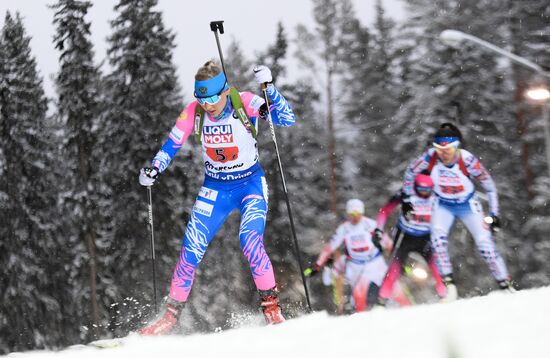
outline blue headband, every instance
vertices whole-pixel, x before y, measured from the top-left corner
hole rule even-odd
[[[197,80],[195,82],[195,86],[194,93],[197,98],[204,98],[213,96],[218,95],[225,90],[229,88],[224,72],[223,71],[212,78],[203,81]]]
[[[434,139],[434,143],[441,145],[445,145],[461,140],[457,137],[437,137]]]

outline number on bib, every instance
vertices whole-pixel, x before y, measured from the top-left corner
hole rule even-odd
[[[228,161],[232,161],[237,159],[239,151],[237,146],[232,147],[227,147],[217,148],[207,147],[206,152],[209,158],[216,162],[224,163]]]

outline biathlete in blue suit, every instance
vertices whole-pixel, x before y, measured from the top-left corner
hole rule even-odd
[[[260,164],[256,138],[259,118],[267,119],[268,113],[264,99],[249,92],[240,93],[230,87],[220,66],[213,60],[200,67],[195,77],[195,98],[182,112],[171,131],[169,137],[152,161],[152,166],[141,170],[139,178],[141,184],[145,186],[152,185],[159,174],[164,171],[188,137],[193,133],[201,144],[205,173],[204,183],[200,189],[185,232],[180,256],[173,275],[170,292],[158,317],[140,332],[144,335],[156,335],[169,333],[177,323],[181,310],[191,291],[196,270],[212,238],[232,211],[237,208],[241,214],[239,238],[243,252],[248,261],[255,284],[259,292],[262,309],[268,324],[284,322],[279,304],[277,287],[271,262],[264,248],[263,240],[268,204],[268,192],[264,172]],[[271,71],[265,66],[259,66],[254,69],[255,78],[258,83],[267,85],[266,91],[271,101],[270,110],[273,123],[280,126],[292,126],[295,121],[295,115],[286,100],[272,83]]]

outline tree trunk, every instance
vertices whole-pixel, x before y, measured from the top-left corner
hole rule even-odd
[[[84,214],[80,217],[84,221],[80,224],[83,230],[82,234],[87,247],[88,255],[90,298],[90,320],[92,323],[91,335],[95,338],[99,338],[99,326],[100,322],[99,311],[99,306],[97,296],[97,270],[96,249],[94,223],[88,218],[92,217],[88,211],[91,210],[89,203],[89,194],[87,184],[90,180],[90,163],[89,159],[91,155],[89,148],[85,143],[84,134],[80,133],[78,139],[80,182],[79,189],[87,193],[81,203]]]
[[[333,213],[335,218],[337,218],[337,201],[336,168],[336,144],[334,131],[333,110],[332,81],[333,71],[329,68],[327,71],[327,109],[328,131],[328,136],[329,144],[328,142],[330,173],[330,184],[331,206],[331,210]],[[338,314],[343,314],[344,309],[343,290],[343,278],[341,273],[335,280],[334,289],[334,298]],[[339,248],[333,253],[334,262],[338,262],[341,254]],[[334,229],[336,229],[337,224],[335,222]]]
[[[89,262],[90,296],[91,320],[93,327],[91,333],[94,338],[98,338],[99,325],[100,321],[99,314],[99,307],[97,299],[97,272],[96,257],[95,236],[92,230],[88,229],[85,234],[85,238],[88,249],[89,257]]]

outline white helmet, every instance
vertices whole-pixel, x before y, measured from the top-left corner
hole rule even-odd
[[[351,199],[347,201],[346,206],[346,213],[349,214],[357,213],[364,214],[364,205],[362,201],[358,199]]]

